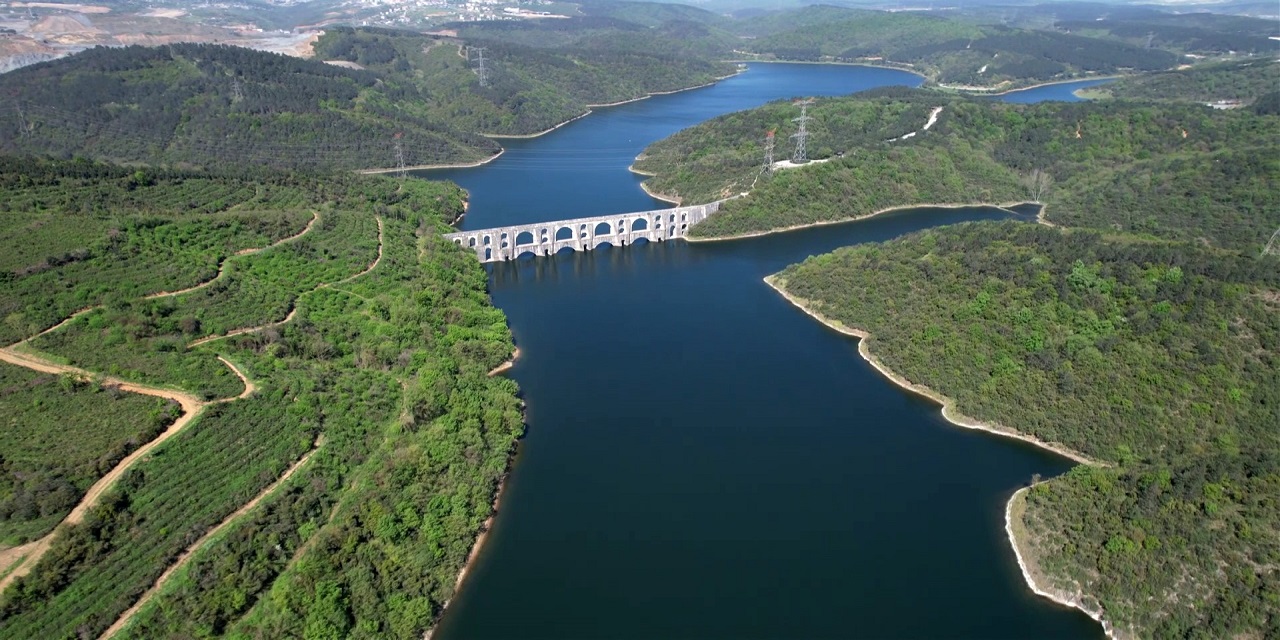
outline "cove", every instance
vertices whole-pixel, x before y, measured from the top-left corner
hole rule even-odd
[[[492,532],[433,636],[438,639],[494,638],[1098,638],[1102,630],[1085,615],[1034,596],[1022,580],[1003,531],[1004,501],[1036,473],[1051,477],[1072,463],[1026,444],[949,426],[933,403],[901,391],[860,359],[855,341],[832,332],[795,309],[760,280],[788,264],[851,243],[882,241],[929,226],[1031,214],[979,207],[899,211],[858,222],[724,243],[660,243],[496,264],[490,267],[492,299],[505,311],[522,354],[511,374],[523,388],[529,429],[516,456]],[[475,169],[424,174],[457,181],[473,194],[464,226],[474,228],[655,208],[626,167],[646,144],[696,122],[778,98],[840,94],[886,84],[917,84],[909,73],[861,67],[769,64],[710,87],[601,110],[541,139],[503,141],[509,151],[494,163]]]

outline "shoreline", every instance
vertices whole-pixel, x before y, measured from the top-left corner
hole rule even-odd
[[[867,345],[867,339],[872,336],[868,331],[848,326],[836,320],[828,318],[812,308],[811,302],[792,295],[785,290],[785,282],[772,275],[765,278],[764,282],[790,303],[823,325],[841,334],[859,338],[858,350],[862,358],[893,383],[906,390],[929,399],[940,405],[942,416],[949,422],[958,427],[986,432],[1018,440],[1037,446],[1079,463],[1094,466],[1106,466],[1062,444],[1042,440],[1036,437],[999,424],[974,419],[959,412],[951,398],[927,386],[915,383],[888,368],[872,353]]]
[[[657,95],[667,95],[711,86],[722,80],[735,76],[746,70],[741,70],[732,74],[717,77],[710,82],[694,86],[677,89],[669,91],[652,92],[633,98],[609,103],[589,104],[584,105],[587,110],[581,114],[541,131],[529,134],[500,134],[480,133],[479,135],[493,139],[531,139],[543,136],[571,123],[591,115],[596,108],[607,108],[645,100]],[[479,165],[469,165],[465,168]]]
[[[1100,624],[1109,639],[1116,640],[1119,636],[1111,622],[1107,620],[1101,607],[1088,604],[1084,601],[1085,595],[1078,590],[1075,594],[1067,594],[1041,584],[1036,578],[1027,559],[1032,554],[1029,548],[1024,556],[1022,545],[1026,542],[1020,542],[1013,525],[1016,518],[1020,525],[1025,527],[1022,515],[1025,509],[1025,493],[1037,485],[1032,485],[1015,491],[1006,504],[1005,515],[1005,531],[1013,551],[1022,576],[1028,587],[1035,594],[1061,605],[1079,610]],[[1015,509],[1019,510],[1015,517]]]
[[[439,613],[434,622],[425,632],[422,636],[423,640],[430,640],[452,601],[465,581],[478,557],[496,519],[501,500],[509,479],[514,461],[515,454],[514,449],[508,460],[508,467],[500,479],[491,506],[491,513],[481,526],[480,530],[456,579],[452,596],[444,602]]]
[[[531,139],[543,136],[571,123],[588,116],[592,114],[591,105],[587,105],[587,110],[580,114],[557,124],[547,129],[537,132],[529,134],[509,134],[481,133],[477,134],[492,139]]]
[[[870,213],[836,220],[811,222],[767,230],[726,236],[718,236],[706,238],[686,236],[685,241],[692,243],[702,243],[731,241],[784,233],[815,227],[827,226],[862,221],[876,216],[895,211],[922,208],[945,208],[950,209],[972,207],[989,207],[1007,211],[1016,215],[1020,215],[1009,208],[1026,204],[1036,204],[1029,201],[1016,201],[1001,204],[987,203],[919,203],[894,206],[880,209]],[[1044,224],[1053,226],[1045,220]]]
[[[517,360],[521,354],[521,349],[517,345],[514,349],[509,359],[489,371],[487,375],[491,377],[499,375],[513,368]]]
[[[1053,228],[1059,228],[1059,225],[1047,220],[1045,213],[1047,209],[1047,203],[1033,202],[1031,204],[1037,204],[1040,208],[1036,215],[1036,223]]]
[[[678,206],[682,206],[682,199],[678,197],[661,194],[650,189],[647,184],[647,180],[640,183],[641,190],[652,198]],[[629,167],[629,170],[639,175],[647,175],[634,170]]]
[[[431,170],[442,169],[471,168],[478,167],[490,163],[505,153],[505,148],[501,148],[497,153],[486,158],[472,163],[456,164],[443,164],[423,165],[405,166],[404,171]],[[356,173],[368,175],[378,174],[395,173],[400,171],[400,168],[376,168],[374,169],[367,169],[357,170]]]
[[[963,93],[970,93],[983,96],[998,96],[1050,86],[1099,80],[1107,80],[1125,77],[1122,73],[1112,75],[1100,76],[1045,82],[1023,87],[1008,89],[998,92],[991,92],[995,89],[984,90],[980,89],[964,89],[949,87],[941,84],[937,85],[942,88]]]
[[[1022,433],[1002,425],[977,420],[959,413],[952,399],[924,385],[917,384],[891,370],[870,352],[867,342],[871,336],[870,332],[849,326],[825,316],[813,309],[810,302],[792,295],[785,290],[785,282],[773,275],[763,278],[766,284],[796,308],[828,328],[844,335],[859,338],[858,354],[882,375],[901,388],[940,404],[942,417],[954,426],[981,431],[1018,440],[1052,452],[1082,464],[1101,466],[1105,465],[1061,444],[1044,441],[1032,435]],[[1024,487],[1013,494],[1006,505],[1006,533],[1025,582],[1032,592],[1061,605],[1078,609],[1100,624],[1108,638],[1114,640],[1118,637],[1112,624],[1107,620],[1100,606],[1093,606],[1085,602],[1086,595],[1081,592],[1070,594],[1059,592],[1038,582],[1027,559],[1032,554],[1029,549],[1024,553],[1013,527],[1013,511],[1030,487]]]
[[[926,83],[929,79],[926,74],[907,68],[885,64],[877,64],[869,62],[817,61],[783,60],[730,59],[725,61],[736,63],[791,64],[820,65],[854,66],[901,71],[919,77]]]

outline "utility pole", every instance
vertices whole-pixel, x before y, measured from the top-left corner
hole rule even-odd
[[[233,102],[238,102],[242,101],[244,97],[243,94],[242,85],[238,77],[233,77],[232,89],[233,91]]]
[[[478,61],[478,67],[474,70],[478,76],[480,87],[489,87],[488,74],[485,64],[484,53],[486,49],[482,47],[478,47],[473,50],[477,53]],[[472,49],[468,48],[468,58]]]
[[[1152,48],[1153,41],[1155,36],[1154,32],[1149,32],[1146,38],[1146,48],[1148,49]]]
[[[767,172],[771,171],[774,163],[775,137],[775,131],[771,130],[766,133],[764,161],[763,171]]]
[[[397,159],[398,172],[397,173],[399,178],[406,178],[406,162],[401,137],[402,139],[402,132],[397,132],[394,136],[394,143]]]
[[[815,102],[811,98],[798,101],[795,104],[801,107],[801,115],[792,120],[798,123],[798,132],[790,136],[796,140],[793,158],[793,163],[799,164],[807,162],[807,139],[809,135],[806,124],[814,118],[807,116],[807,107]]]

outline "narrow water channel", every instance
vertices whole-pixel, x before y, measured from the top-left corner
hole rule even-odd
[[[524,389],[529,426],[484,549],[436,632],[438,638],[1098,638],[1102,630],[1084,615],[1036,597],[1025,587],[1003,533],[1003,507],[1008,496],[1034,474],[1053,475],[1069,469],[1070,462],[1017,442],[949,426],[932,403],[901,391],[860,360],[855,341],[831,332],[794,309],[760,279],[804,257],[854,243],[879,241],[935,225],[1011,216],[1001,209],[913,209],[859,222],[727,243],[659,243],[493,265],[491,287],[494,302],[506,312],[523,355],[511,374]],[[456,180],[472,192],[468,228],[645,209],[655,206],[624,167],[648,143],[707,118],[781,97],[840,94],[883,84],[916,84],[915,76],[881,69],[803,65],[755,65],[749,72],[712,87],[607,109],[543,138],[509,142],[507,155],[479,170],[429,173]]]

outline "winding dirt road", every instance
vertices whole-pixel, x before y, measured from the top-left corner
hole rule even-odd
[[[220,265],[217,272],[213,278],[184,289],[173,291],[161,291],[144,296],[143,300],[147,300],[181,295],[199,290],[211,285],[224,275],[228,260],[224,259]],[[264,247],[250,248],[243,249],[235,253],[232,257],[251,255],[263,252],[267,250],[299,239],[308,233],[319,219],[318,213],[313,211],[313,217],[300,232]]]
[[[91,508],[97,505],[103,495],[133,464],[185,428],[210,404],[230,401],[246,397],[257,389],[240,370],[228,361],[219,357],[245,384],[245,390],[237,397],[207,402],[183,391],[133,383],[111,377],[102,378],[102,385],[116,387],[124,391],[168,399],[179,403],[184,413],[155,438],[136,449],[90,487],[80,501],[53,531],[40,539],[0,552],[0,570],[14,567],[0,582],[0,593],[15,580],[27,574],[49,548],[53,539],[64,526],[79,524]],[[17,351],[14,347],[0,348],[0,360],[40,372],[60,375],[68,374],[87,381],[95,376],[86,370],[53,362],[34,354]]]
[[[281,320],[258,326],[235,329],[224,334],[207,336],[196,340],[189,343],[187,348],[193,348],[214,341],[245,334],[253,333],[280,326],[291,322],[298,311],[295,299],[295,303],[286,316]],[[320,289],[330,288],[350,282],[373,271],[380,263],[383,257],[384,247],[384,224],[381,218],[377,216],[376,220],[378,229],[378,244],[376,258],[367,268],[355,274],[334,282],[319,284],[312,290],[299,294],[299,298]]]

